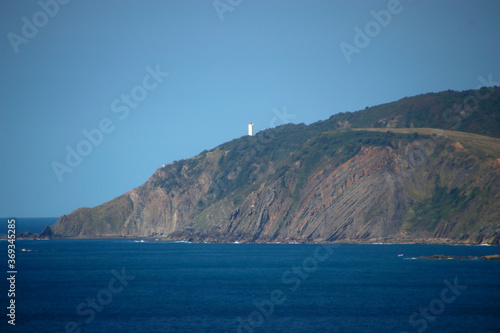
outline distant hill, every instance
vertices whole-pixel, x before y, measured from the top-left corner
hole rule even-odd
[[[68,238],[121,237],[150,237],[173,240],[228,242],[439,242],[500,244],[500,88],[493,87],[472,91],[458,92],[450,91],[416,96],[350,113],[341,113],[310,125],[288,124],[230,141],[190,159],[175,162],[158,169],[147,182],[115,199],[94,208],[81,208],[61,217],[50,229],[53,237]]]
[[[47,225],[51,225],[55,223],[58,219],[57,217],[43,217],[39,218],[15,218],[16,222],[15,224],[16,228],[16,233],[26,232],[37,233],[42,232]],[[8,232],[7,223],[5,223],[3,227],[0,231],[0,236],[5,236]],[[11,218],[1,218],[2,221],[6,221]]]
[[[478,90],[470,90],[461,92],[449,91],[438,93],[433,93],[404,98],[398,101],[368,108],[357,112],[336,114],[325,121],[316,122],[313,126],[325,130],[340,127],[367,128],[433,128],[465,132],[500,138],[500,114],[499,110],[500,100],[500,88],[496,87],[485,88]]]

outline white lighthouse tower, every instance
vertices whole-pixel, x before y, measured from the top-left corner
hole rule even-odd
[[[250,136],[254,136],[254,125],[253,123],[249,123],[248,128],[248,135]]]

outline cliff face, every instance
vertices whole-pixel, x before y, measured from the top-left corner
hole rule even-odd
[[[294,241],[309,242],[332,241],[407,241],[432,238],[448,238],[463,242],[480,242],[499,243],[499,201],[500,158],[482,152],[463,148],[462,144],[450,138],[454,133],[447,137],[421,136],[415,141],[412,134],[391,135],[386,133],[372,133],[365,131],[330,132],[307,142],[301,150],[295,151],[279,163],[269,162],[264,166],[256,155],[249,162],[251,171],[243,181],[244,185],[233,186],[240,180],[245,169],[238,163],[225,168],[219,162],[231,152],[218,149],[196,157],[189,163],[178,162],[158,169],[146,183],[116,199],[95,208],[83,208],[63,217],[51,228],[54,236],[71,237],[114,237],[118,236],[159,237],[174,240],[207,241]],[[349,143],[330,150],[329,140],[343,140]],[[349,152],[345,151],[351,141],[363,140]],[[249,151],[237,156],[238,161],[251,158]],[[312,156],[318,149],[328,151],[317,158]],[[475,136],[476,143],[482,143],[483,137]],[[384,138],[388,141],[383,144],[377,144]]]
[[[443,241],[500,244],[500,139],[467,133],[423,128],[415,129],[395,128],[402,117],[384,117],[375,122],[389,124],[391,129],[349,129],[356,121],[354,115],[349,123],[332,119],[327,122],[331,128],[325,131],[326,122],[309,125],[289,125],[261,132],[256,136],[237,139],[190,159],[173,163],[157,170],[145,184],[98,207],[82,208],[60,218],[51,229],[52,237],[151,237],[169,240],[243,242],[320,242],[339,241],[376,242]]]

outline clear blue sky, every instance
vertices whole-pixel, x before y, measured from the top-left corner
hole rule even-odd
[[[41,0],[49,14],[45,14],[37,1],[1,0],[0,5],[0,181],[0,216],[23,217],[61,216],[78,208],[98,205],[142,184],[163,164],[189,157],[246,134],[248,122],[254,122],[256,131],[284,123],[275,112],[294,115],[283,120],[308,124],[342,111],[351,111],[427,92],[473,89],[479,85],[478,76],[500,81],[500,1],[433,1],[402,0],[397,7],[392,1],[249,1],[219,1],[219,14],[211,1],[176,1],[74,0],[54,7],[54,0]],[[355,26],[364,31],[367,23],[372,36],[369,42],[358,40],[358,52],[351,54],[349,63],[340,46],[345,43],[355,47]],[[87,154],[81,161],[73,160],[73,171],[57,175],[52,164],[66,165],[67,147]],[[101,139],[95,131],[90,153],[83,132],[100,127],[108,131]],[[390,19],[382,15],[383,22],[375,24],[371,11],[387,10],[388,5],[392,11]],[[158,71],[155,79],[149,72]]]

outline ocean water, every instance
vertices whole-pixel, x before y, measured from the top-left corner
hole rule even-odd
[[[57,222],[58,217],[48,217],[44,218],[15,218],[16,223],[16,233],[25,232],[41,233],[47,225],[52,225]],[[7,222],[10,218],[0,218],[1,223],[0,232],[0,236],[6,236],[8,228],[7,227]]]
[[[8,284],[5,277],[0,285],[2,315],[0,332],[500,332],[500,261],[414,260],[417,256],[437,254],[462,255],[482,255],[500,253],[500,248],[480,246],[408,245],[355,245],[271,244],[211,244],[148,242],[125,240],[53,240],[47,241],[17,240],[16,245],[16,326],[8,325],[6,313]],[[0,248],[7,254],[7,241],[0,241]]]

